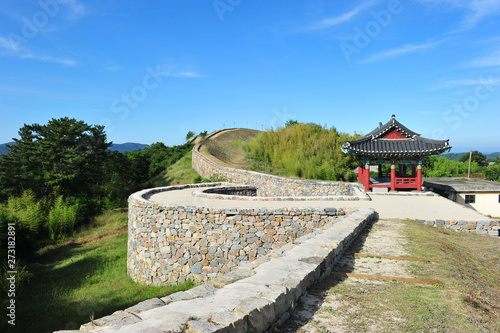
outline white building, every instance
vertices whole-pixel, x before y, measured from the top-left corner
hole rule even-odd
[[[482,180],[480,179],[454,178],[424,178],[423,186],[455,202],[474,209],[479,212],[485,215],[489,215],[493,217],[500,217],[500,182]]]

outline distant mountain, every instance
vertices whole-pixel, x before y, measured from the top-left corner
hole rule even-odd
[[[449,160],[453,160],[458,161],[462,155],[466,154],[469,152],[465,152],[461,153],[449,153],[439,155],[442,157],[448,158]],[[497,157],[500,157],[500,152],[496,152],[494,153],[486,154],[487,160],[493,160]]]
[[[493,153],[487,155],[487,160],[493,160],[498,157],[500,157],[500,152],[497,152]]]
[[[126,151],[130,152],[136,150],[141,150],[146,147],[149,147],[149,145],[145,144],[136,143],[132,143],[128,142],[130,143],[116,144],[112,144],[110,148],[110,150],[118,151],[122,153]],[[14,143],[15,142],[11,142],[4,144],[0,144],[0,154],[4,154],[8,153],[8,149],[7,151],[6,145],[10,145]]]
[[[116,144],[113,143],[110,148],[111,150],[118,151],[122,153],[126,151],[130,152],[136,150],[141,150],[144,148],[148,147],[150,146],[146,144],[134,143],[128,142],[130,143]]]
[[[6,145],[10,145],[14,144],[14,142],[10,142],[5,144],[0,144],[0,154],[4,154],[8,153],[8,151]]]

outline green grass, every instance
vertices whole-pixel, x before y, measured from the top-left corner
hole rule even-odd
[[[498,254],[499,239],[493,237],[457,232],[441,228],[435,228],[413,221],[405,221],[406,226],[404,232],[407,240],[406,249],[410,256],[429,259],[431,263],[421,262],[412,262],[409,267],[414,278],[441,280],[440,285],[426,285],[398,282],[373,283],[365,280],[355,283],[351,280],[334,277],[327,278],[313,287],[309,292],[325,300],[317,307],[322,319],[314,327],[319,329],[332,325],[340,319],[342,326],[352,332],[500,332],[500,258]],[[304,323],[295,323],[298,332]]]
[[[256,171],[260,171],[264,168],[277,169],[280,173],[284,171],[286,176],[308,179],[353,181],[356,175],[351,171],[357,164],[354,158],[346,155],[341,151],[342,144],[349,140],[353,140],[359,137],[339,132],[333,127],[328,129],[319,125],[298,123],[300,124],[270,130],[262,133],[247,143],[244,147],[247,159],[251,168]]]
[[[236,130],[225,131],[205,141],[200,150],[202,153],[210,155],[220,164],[230,167],[242,169],[247,169],[249,165],[245,157],[244,146],[261,132],[257,130],[247,129],[234,129]]]
[[[126,271],[127,247],[127,212],[107,212],[96,219],[93,225],[81,231],[63,243],[42,248],[27,265],[32,277],[29,283],[24,285],[16,297],[17,308],[15,332],[49,332],[66,329],[78,329],[80,325],[89,322],[92,317],[96,319],[126,308],[146,299],[165,296],[177,291],[189,289],[192,285],[154,287],[139,285],[131,280]]]
[[[194,178],[200,175],[192,168],[192,151],[188,151],[181,159],[154,178],[148,183],[148,187],[156,187],[176,185],[186,184],[190,184],[194,183]]]

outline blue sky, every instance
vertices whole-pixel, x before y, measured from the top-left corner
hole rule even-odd
[[[436,139],[449,139],[455,153],[472,149],[487,152],[500,151],[500,0],[329,1],[259,0],[172,0],[156,1],[2,0],[0,11],[0,143],[11,141],[23,124],[45,123],[52,118],[68,116],[94,124],[105,125],[109,140],[118,143],[127,142],[181,144],[189,130],[200,132],[237,126],[262,129],[281,126],[289,119],[322,124],[349,133],[367,133],[396,113],[398,120],[423,136]]]

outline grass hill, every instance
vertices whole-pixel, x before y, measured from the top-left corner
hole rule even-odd
[[[216,135],[205,141],[200,150],[204,154],[210,155],[221,164],[229,167],[243,169],[248,169],[249,165],[245,157],[245,153],[243,147],[251,140],[257,137],[261,131],[249,129],[235,129],[231,130],[225,131]]]

